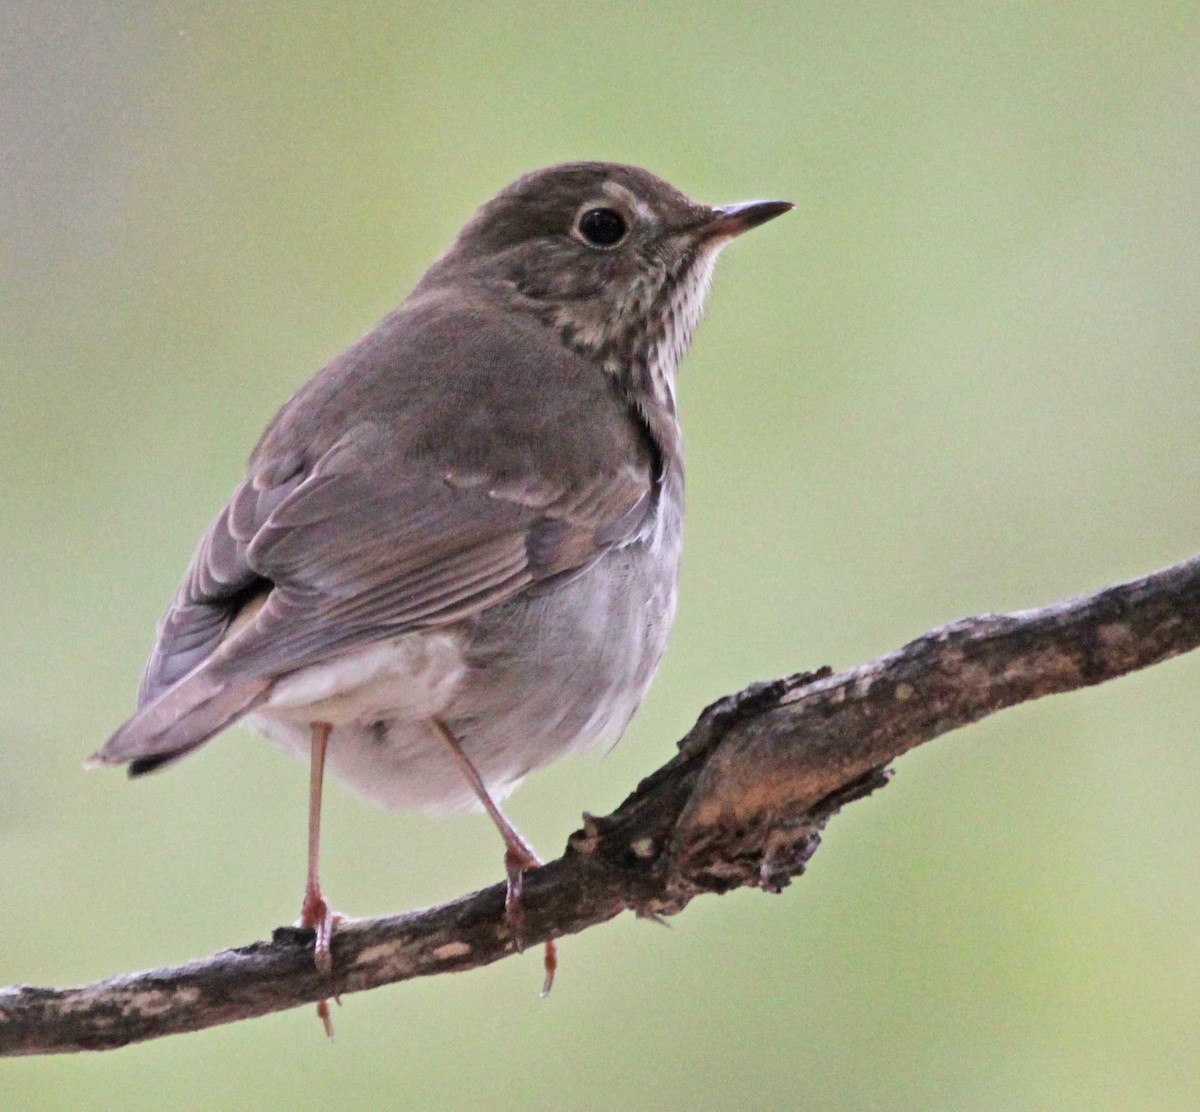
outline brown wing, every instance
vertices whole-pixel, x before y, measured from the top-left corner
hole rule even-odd
[[[296,458],[275,482],[258,486],[248,480],[242,484],[203,537],[173,601],[159,624],[156,642],[141,679],[138,695],[138,707],[153,701],[211,656],[228,632],[229,626],[248,602],[272,586],[249,563],[246,547],[271,512],[303,483],[305,477]]]
[[[565,349],[539,322],[511,314],[497,314],[443,292],[414,298],[308,383],[278,414],[252,457],[250,473],[205,535],[161,627],[141,684],[138,713],[107,742],[97,760],[146,768],[199,745],[265,697],[276,677],[383,638],[460,620],[529,586],[580,571],[607,550],[640,536],[649,522],[659,463],[658,451],[601,371]]]
[[[272,677],[321,661],[346,650],[401,633],[458,621],[533,583],[582,569],[613,544],[628,543],[642,528],[653,497],[650,468],[627,467],[574,488],[555,488],[531,479],[500,483],[479,475],[442,474],[413,479],[400,468],[370,465],[372,430],[366,428],[337,446],[289,496],[272,508],[244,548],[247,567],[273,587],[253,621],[216,651],[212,665],[221,676]]]
[[[490,483],[485,475],[448,473],[422,479],[395,477],[373,460],[377,430],[365,425],[344,438],[309,472],[286,475],[287,467],[270,467],[243,483],[202,540],[184,582],[163,622],[142,682],[139,711],[96,755],[101,764],[134,761],[133,772],[147,771],[193,749],[265,697],[274,678],[386,637],[458,621],[529,586],[582,570],[609,548],[628,543],[645,530],[653,500],[654,478],[648,463],[626,466],[574,488],[555,487],[530,479]]]

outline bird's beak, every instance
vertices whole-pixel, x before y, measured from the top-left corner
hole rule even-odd
[[[736,204],[714,207],[712,217],[699,228],[699,239],[703,241],[727,240],[790,211],[794,206],[790,201],[750,201]]]

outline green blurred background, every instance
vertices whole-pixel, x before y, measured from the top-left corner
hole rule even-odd
[[[398,301],[477,203],[525,169],[580,156],[639,162],[706,201],[788,196],[798,210],[728,250],[680,389],[689,450],[689,529],[680,615],[659,681],[620,748],[538,773],[511,802],[511,816],[543,852],[557,852],[585,809],[604,813],[670,752],[703,704],[750,681],[822,664],[851,665],[962,614],[1037,605],[1170,563],[1200,549],[1200,10],[1182,4],[784,4],[124,5],[5,0],[0,8],[0,584],[0,982],[71,983],[190,958],[259,937],[296,914],[303,874],[306,772],[239,728],[169,774],[135,784],[79,765],[125,714],[157,619],[201,531],[232,487],[261,425],[300,382]],[[1017,709],[905,757],[890,788],[835,820],[808,874],[779,899],[752,892],[696,902],[667,931],[627,918],[564,942],[557,990],[540,1002],[537,953],[484,970],[347,998],[328,1046],[310,1008],[104,1055],[0,1062],[2,1109],[866,1109],[1196,1109],[1200,1091],[1200,660],[1187,658],[1090,692]],[[499,879],[500,847],[485,819],[382,814],[334,789],[327,800],[324,867],[328,893],[345,911],[369,915],[437,902]]]

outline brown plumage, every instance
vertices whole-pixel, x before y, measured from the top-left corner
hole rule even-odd
[[[316,886],[316,823],[323,761],[358,791],[389,806],[489,807],[534,767],[587,746],[616,740],[641,700],[663,651],[674,608],[681,539],[683,472],[674,396],[674,374],[700,313],[713,261],[724,241],[790,208],[779,201],[718,208],[696,204],[643,169],[579,162],[529,174],[484,205],[398,309],[301,388],[273,419],[251,456],[246,476],[205,535],[165,616],[140,686],[138,710],[92,759],[146,773],[194,750],[231,723],[245,717],[283,747],[315,759],[312,856],[303,922],[317,927],[319,961],[333,925]],[[533,856],[500,817],[514,889]]]

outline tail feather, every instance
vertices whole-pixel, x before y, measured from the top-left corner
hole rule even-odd
[[[174,764],[204,744],[200,742],[195,745],[168,753],[134,759],[127,765],[127,775],[131,779],[159,771]]]
[[[271,680],[258,679],[227,684],[214,679],[202,666],[138,711],[110,737],[103,747],[88,760],[87,767],[108,766],[130,763],[130,776],[152,771],[196,749],[263,700],[270,689]]]

